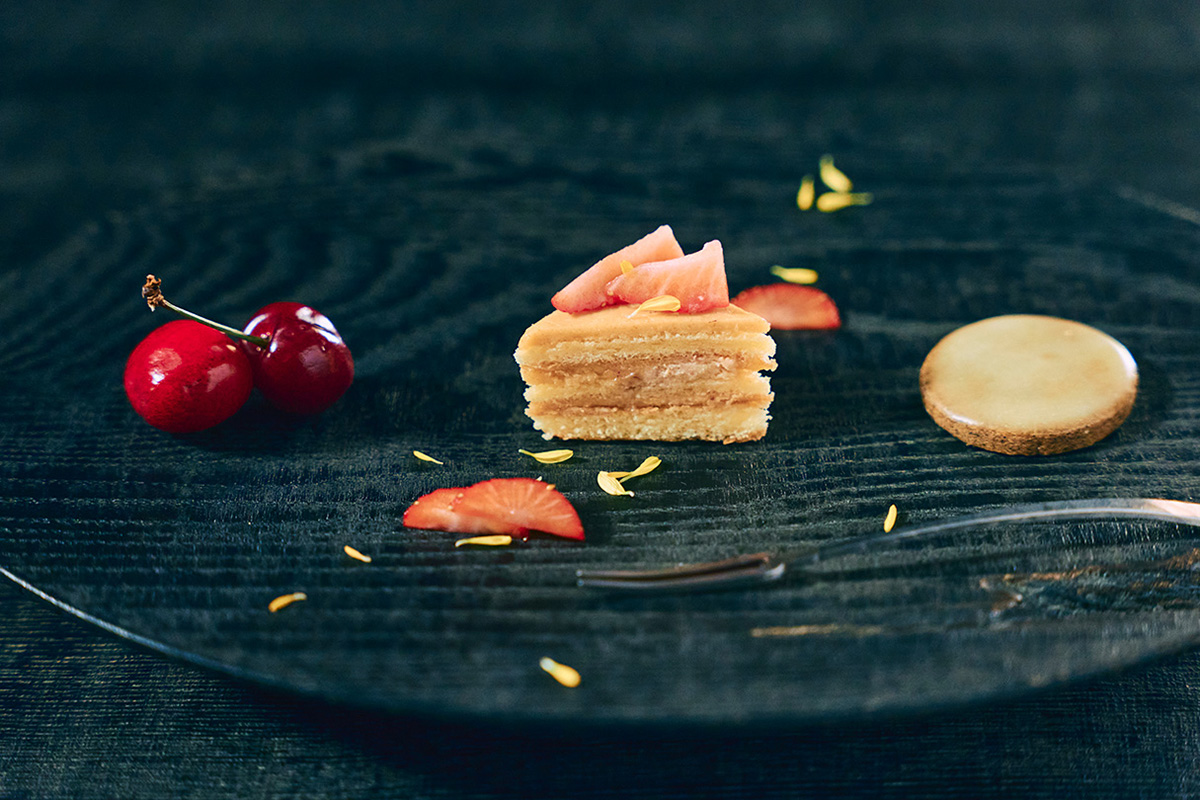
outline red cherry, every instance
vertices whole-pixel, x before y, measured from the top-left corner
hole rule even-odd
[[[197,315],[166,300],[161,289],[161,280],[148,274],[141,295],[151,309],[167,308],[191,320],[217,330],[239,341],[241,349],[251,368],[254,382],[271,403],[286,411],[302,414],[319,413],[335,402],[352,382],[354,367],[350,352],[330,320],[315,309],[293,302],[274,303],[261,309],[242,332]]]
[[[252,369],[248,359],[228,336],[202,324],[189,320],[174,320],[152,331],[134,350],[127,361],[124,377],[125,391],[135,411],[154,427],[172,433],[189,433],[212,427],[234,414],[246,401],[253,387]]]
[[[350,351],[329,318],[310,307],[296,302],[275,302],[259,310],[244,328],[244,334],[267,340],[266,348],[249,341],[240,343],[252,366],[255,385],[272,404],[285,411],[300,414],[314,414],[323,411],[339,399],[352,382],[355,367]]]

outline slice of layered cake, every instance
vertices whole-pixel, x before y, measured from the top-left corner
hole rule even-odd
[[[775,346],[764,319],[729,304],[722,249],[719,242],[711,242],[698,252],[684,256],[669,228],[665,226],[598,263],[552,299],[557,309],[528,328],[520,340],[515,356],[526,384],[527,413],[547,438],[608,440],[621,439],[671,440],[698,439],[728,443],[758,440],[766,433],[771,395],[768,378],[759,372],[774,369]]]

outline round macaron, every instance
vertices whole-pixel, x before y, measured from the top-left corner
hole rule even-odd
[[[1096,329],[1074,321],[1039,315],[1007,315],[980,320],[949,333],[930,351],[920,370],[920,387],[925,408],[937,424],[965,443],[995,452],[1018,455],[1053,455],[1090,446],[1115,430],[1126,419],[1135,401],[1138,383],[1137,363],[1119,341]]]

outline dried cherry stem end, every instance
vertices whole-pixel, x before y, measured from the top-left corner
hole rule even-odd
[[[142,289],[142,295],[151,311],[161,307],[172,311],[186,318],[200,323],[222,332],[234,339],[247,341],[265,349],[270,345],[266,338],[248,334],[231,327],[203,317],[173,304],[164,297],[161,290],[161,280],[151,274],[146,276],[146,281]]]

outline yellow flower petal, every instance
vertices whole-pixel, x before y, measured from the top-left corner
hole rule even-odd
[[[647,300],[640,304],[629,316],[629,318],[642,311],[672,312],[679,311],[681,307],[681,303],[679,299],[670,295],[660,295]]]
[[[636,468],[631,472],[620,474],[618,479],[623,482],[629,479],[647,474],[658,468],[662,464],[661,459],[655,456],[652,456],[647,458]],[[617,478],[617,473],[608,473]]]
[[[539,667],[541,668],[562,685],[569,688],[574,688],[581,684],[581,677],[578,671],[573,668],[555,661],[548,657],[544,657],[539,660]]]
[[[626,274],[630,272],[635,268],[631,261],[627,260],[622,260],[620,263],[622,274]]]
[[[890,532],[893,528],[897,520],[898,514],[898,510],[896,505],[892,504],[889,508],[883,524],[883,528],[884,532]]]
[[[634,493],[624,488],[620,481],[608,472],[602,471],[597,474],[597,482],[601,489],[610,495],[619,496],[633,496]]]
[[[420,460],[440,465],[445,463],[418,450],[413,450],[412,452],[414,456]]]
[[[805,175],[802,180],[797,194],[796,201],[797,205],[800,210],[808,210],[812,207],[815,194],[814,180],[811,175]]]
[[[371,563],[372,558],[362,553],[352,546],[346,545],[343,549],[346,555],[354,559],[367,563]]]
[[[786,282],[800,284],[812,284],[817,282],[818,278],[818,273],[814,270],[806,268],[786,268],[779,265],[775,265],[770,268],[770,272],[777,277]]]
[[[819,161],[819,172],[822,182],[829,188],[835,192],[842,193],[849,193],[853,187],[851,180],[839,169],[834,164],[834,158],[830,155],[823,155]]]
[[[468,545],[477,546],[504,546],[511,545],[513,541],[512,537],[508,535],[486,535],[473,537],[458,540],[454,543],[456,548]]]
[[[873,195],[869,193],[853,193],[825,192],[817,198],[816,205],[818,210],[827,213],[843,209],[849,206],[870,204],[873,200]]]
[[[307,595],[302,592],[294,592],[274,598],[268,605],[268,609],[272,614],[296,601],[302,601],[307,599]]]
[[[537,452],[532,452],[521,448],[518,452],[531,457],[540,463],[545,464],[561,463],[573,457],[573,451],[569,449],[562,449]]]

